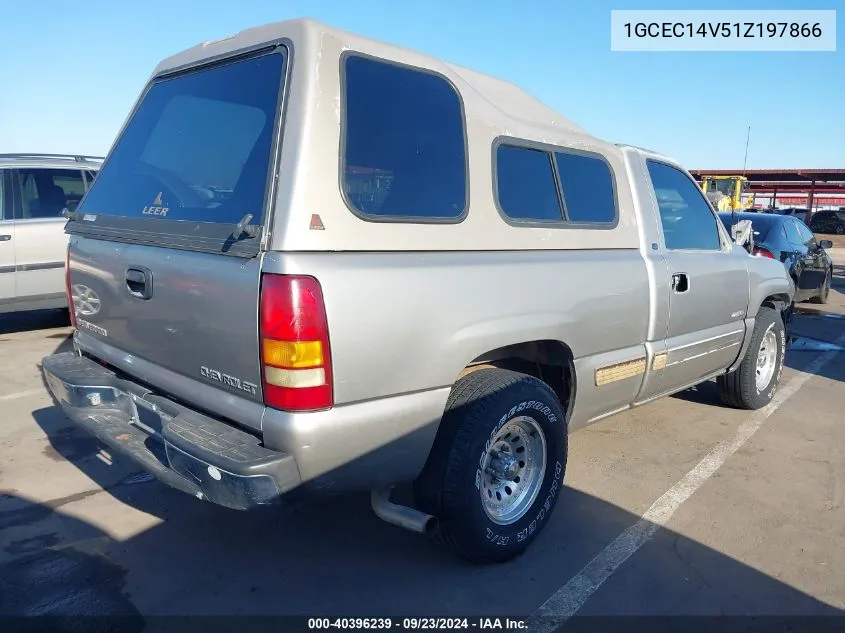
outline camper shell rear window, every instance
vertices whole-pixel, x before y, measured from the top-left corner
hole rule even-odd
[[[233,229],[248,213],[254,226],[262,223],[268,194],[269,170],[275,143],[286,64],[286,49],[281,46],[153,80],[79,208],[76,224],[115,228],[123,218],[122,228],[137,229],[146,236],[157,235],[156,241],[168,243],[168,236],[189,235],[206,239],[206,250],[220,250]]]

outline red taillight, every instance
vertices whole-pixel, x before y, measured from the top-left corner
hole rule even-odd
[[[260,346],[264,399],[266,406],[289,411],[312,411],[333,407],[331,359],[326,311],[319,282],[313,277],[266,274],[262,276],[260,306]]]
[[[70,246],[68,246],[66,253],[65,275],[66,281],[66,290],[71,326],[77,330],[77,326],[76,313],[72,295],[70,275]]]
[[[753,254],[759,256],[775,259],[774,254],[768,250],[763,248],[755,247],[753,250]]]

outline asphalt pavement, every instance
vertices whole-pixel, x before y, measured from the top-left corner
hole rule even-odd
[[[549,525],[522,558],[486,568],[463,563],[436,542],[381,522],[370,511],[367,493],[319,500],[290,509],[244,513],[223,509],[182,494],[153,481],[76,429],[53,405],[40,379],[39,362],[44,355],[70,347],[66,314],[53,312],[0,317],[0,614],[126,614],[149,624],[160,614],[397,616],[463,615],[520,616],[541,613],[560,615],[845,615],[845,352],[845,268],[839,265],[829,305],[802,304],[789,333],[794,337],[777,400],[761,412],[736,411],[719,405],[712,382],[608,419],[573,434],[564,491]]]

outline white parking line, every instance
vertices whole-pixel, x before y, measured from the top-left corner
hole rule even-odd
[[[8,401],[40,394],[44,394],[46,390],[42,389],[34,389],[10,394],[6,395],[0,395],[0,401]]]
[[[534,616],[549,616],[537,623],[536,631],[553,631],[577,612],[613,573],[632,555],[649,540],[654,533],[668,522],[678,508],[740,448],[744,445],[775,411],[836,356],[839,351],[830,351],[822,354],[809,364],[803,373],[790,380],[777,393],[769,405],[753,413],[749,419],[740,426],[733,437],[720,443],[677,483],[658,499],[636,523],[622,533],[534,612]],[[845,334],[835,341],[840,345],[845,344]]]

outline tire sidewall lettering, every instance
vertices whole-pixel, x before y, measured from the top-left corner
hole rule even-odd
[[[778,335],[779,352],[777,362],[778,363],[770,388],[767,398],[771,400],[774,396],[779,386],[782,375],[783,368],[785,360],[786,340],[786,335],[785,328],[781,328]]]

